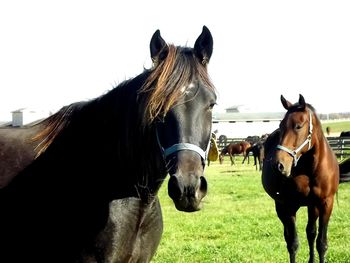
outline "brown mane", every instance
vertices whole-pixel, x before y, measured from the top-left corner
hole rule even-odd
[[[163,61],[155,64],[153,69],[145,71],[147,78],[143,85],[138,91],[138,99],[141,105],[140,109],[143,113],[142,123],[143,127],[147,127],[151,123],[158,117],[163,118],[174,104],[180,99],[183,94],[181,88],[190,84],[195,78],[199,78],[205,85],[208,89],[216,91],[208,76],[206,64],[200,62],[189,48],[182,48],[172,45],[168,45],[168,55]],[[33,141],[40,141],[36,149],[38,158],[50,145],[55,139],[71,122],[73,114],[77,108],[80,108],[86,104],[86,102],[78,102],[65,107],[39,124],[44,126],[43,130],[33,137]],[[113,90],[117,90],[122,87],[126,87],[132,83],[133,79],[122,83]],[[107,93],[106,96],[114,91]]]
[[[168,54],[166,58],[158,64],[157,63],[139,92],[139,94],[145,93],[148,94],[145,105],[144,118],[144,124],[152,123],[154,119],[160,116],[163,118],[174,104],[179,100],[183,94],[180,89],[186,86],[192,82],[197,75],[202,80],[209,89],[215,91],[215,89],[209,78],[205,63],[201,64],[193,53],[186,52],[183,48],[179,48],[172,45],[168,45]]]
[[[49,146],[53,142],[57,135],[61,133],[64,128],[67,127],[70,122],[72,114],[76,108],[76,104],[72,104],[64,107],[53,115],[44,120],[37,125],[45,125],[44,129],[37,134],[31,139],[34,141],[40,141],[36,148],[37,153],[36,158],[42,154]]]

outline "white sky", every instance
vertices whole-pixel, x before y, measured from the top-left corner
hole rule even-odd
[[[0,2],[0,113],[28,106],[55,110],[66,104],[99,96],[120,82],[141,73],[144,67],[150,67],[149,42],[155,30],[160,29],[162,37],[169,43],[192,46],[205,24],[210,30],[214,39],[214,51],[209,67],[209,73],[219,93],[218,110],[231,106],[243,104],[260,111],[284,111],[279,99],[281,93],[292,102],[296,102],[300,92],[320,113],[350,111],[349,97],[350,77],[350,1],[217,1],[163,1],[83,1],[63,0],[57,1],[39,0],[13,0]]]

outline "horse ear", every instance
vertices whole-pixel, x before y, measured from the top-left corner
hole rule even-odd
[[[281,95],[280,100],[281,98],[281,102],[284,108],[287,110],[293,105],[282,96],[284,95]]]
[[[195,42],[194,49],[196,55],[202,64],[204,65],[208,64],[212,54],[213,48],[213,39],[211,34],[209,30],[206,26],[203,26],[202,32]]]
[[[300,93],[299,96],[299,105],[304,108],[306,105],[306,103],[304,98]]]
[[[160,34],[160,30],[156,30],[151,39],[150,44],[150,48],[151,58],[154,63],[164,59],[167,55],[168,51],[167,45],[163,38],[162,38]]]

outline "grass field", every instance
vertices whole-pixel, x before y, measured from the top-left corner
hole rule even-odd
[[[162,207],[164,224],[164,233],[156,254],[152,261],[157,263],[192,262],[258,262],[262,263],[271,262],[288,262],[288,253],[284,242],[282,225],[276,215],[273,201],[264,191],[261,184],[260,172],[256,172],[252,164],[241,164],[238,156],[235,166],[230,166],[227,158],[222,166],[215,162],[211,166],[206,168],[206,176],[210,187],[202,210],[194,213],[186,213],[177,211],[167,193],[167,182],[165,182],[159,194]],[[329,226],[328,235],[329,248],[327,254],[327,262],[350,263],[350,183],[341,185],[338,194],[338,201],[335,205]],[[306,224],[306,208],[301,208],[297,215],[297,221],[300,247],[297,256],[297,262],[308,262],[308,246],[305,232]]]
[[[326,127],[330,127],[330,129],[332,133],[339,133],[343,131],[349,131],[350,129],[350,121],[345,121],[335,122],[329,121],[331,122],[323,122],[322,125],[322,129],[325,133],[326,131]]]

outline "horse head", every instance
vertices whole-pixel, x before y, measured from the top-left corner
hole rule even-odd
[[[159,88],[158,98],[160,102],[158,108],[154,107],[154,114],[156,121],[156,134],[158,143],[163,155],[167,170],[170,175],[168,186],[168,194],[173,200],[178,210],[189,212],[199,210],[201,206],[201,201],[207,192],[207,182],[204,176],[204,170],[206,155],[211,135],[212,109],[216,102],[215,90],[207,75],[207,65],[212,53],[213,41],[210,31],[204,26],[202,32],[195,43],[194,48],[168,46],[160,35],[159,31],[156,31],[151,40],[150,46],[152,59],[157,69],[162,66],[163,70],[156,82],[155,94]]]
[[[280,124],[280,136],[275,159],[275,164],[278,171],[287,177],[291,175],[292,167],[296,166],[300,157],[312,148],[313,142],[312,140],[314,123],[313,119],[314,111],[312,107],[306,103],[304,98],[301,94],[297,103],[293,104],[288,101],[281,95],[281,100],[282,104],[287,111],[286,115]]]

